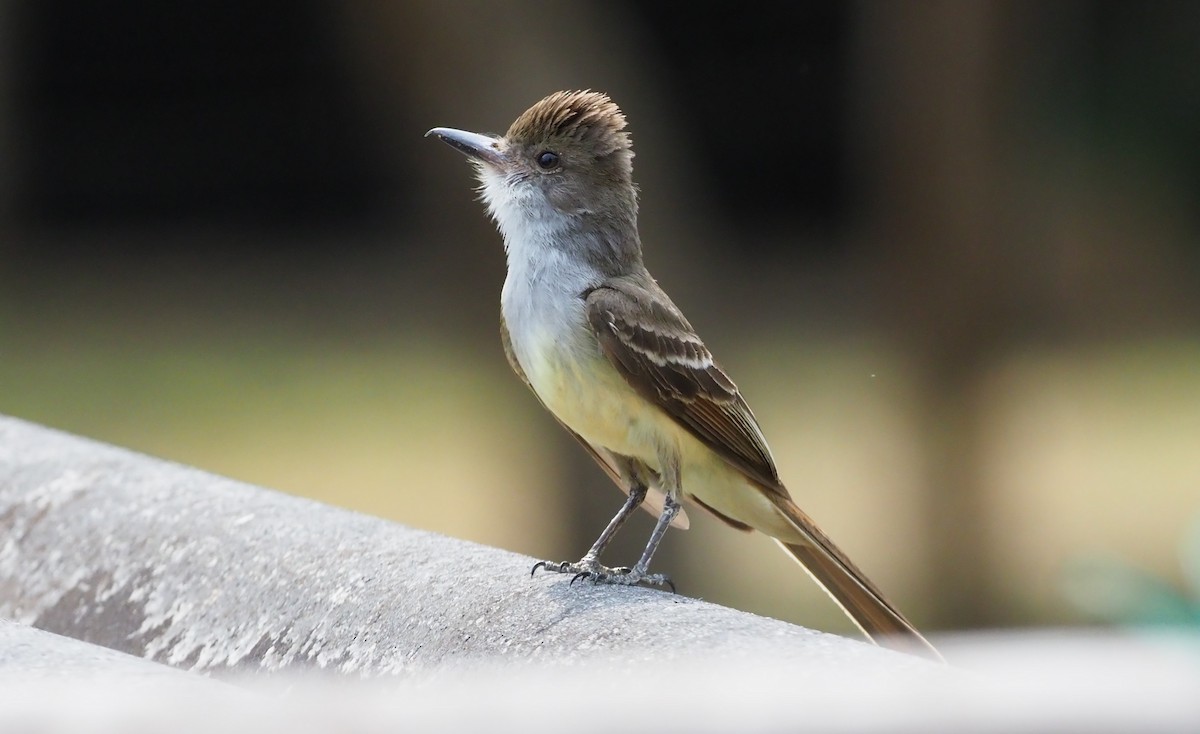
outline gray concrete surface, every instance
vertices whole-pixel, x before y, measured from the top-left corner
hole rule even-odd
[[[951,666],[940,666],[871,646],[653,590],[568,585],[565,577],[527,576],[532,559],[415,530],[280,494],[0,416],[0,732],[336,732],[850,732],[1200,732],[1200,635],[1128,636],[1052,632],[1029,635],[974,635],[939,640]],[[195,673],[218,674],[229,686]]]
[[[183,685],[192,685],[198,680],[207,683],[207,679],[189,675],[173,668],[134,657],[127,654],[16,623],[8,620],[0,619],[0,688],[18,681],[27,683],[36,681],[57,682],[66,679],[88,679],[99,678],[127,683],[170,681]]]
[[[184,669],[219,673],[317,668],[358,676],[419,673],[487,663],[580,665],[596,659],[629,665],[701,655],[714,663],[804,660],[821,668],[864,664],[901,675],[939,667],[863,643],[655,590],[569,584],[566,576],[528,574],[534,559],[417,530],[259,488],[9,418],[0,421],[0,617]]]
[[[1057,633],[1027,636],[995,635],[947,641],[947,653],[962,666],[954,675],[898,675],[869,666],[832,668],[821,661],[744,660],[721,666],[703,655],[640,662],[634,675],[600,662],[566,668],[492,665],[425,678],[412,677],[360,679],[282,673],[243,680],[244,696],[231,695],[228,688],[193,686],[131,685],[127,677],[42,679],[19,684],[0,677],[0,732],[72,732],[261,734],[268,731],[357,733],[412,732],[595,732],[742,732],[1007,733],[1182,734],[1200,731],[1200,673],[1195,636],[1142,639]]]

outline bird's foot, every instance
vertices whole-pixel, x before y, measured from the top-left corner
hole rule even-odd
[[[531,571],[531,577],[540,569],[557,573],[573,574],[571,582],[590,580],[594,584],[599,583],[632,586],[645,585],[670,588],[673,594],[676,590],[670,578],[664,574],[649,574],[636,568],[622,567],[607,567],[594,560],[585,558],[577,562],[555,562],[543,561],[536,563]]]

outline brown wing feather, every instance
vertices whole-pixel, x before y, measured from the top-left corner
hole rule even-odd
[[[606,356],[639,394],[663,408],[701,441],[765,489],[786,495],[762,433],[753,415],[735,385],[714,361],[711,354],[669,298],[648,279],[641,283],[625,278],[613,278],[584,294],[588,319]]]

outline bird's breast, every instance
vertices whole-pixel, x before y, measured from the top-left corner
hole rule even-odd
[[[543,403],[559,420],[591,444],[606,448],[618,454],[642,459],[651,467],[657,467],[660,447],[666,435],[675,433],[677,428],[666,415],[636,394],[603,353],[585,317],[583,302],[579,299],[551,298],[552,303],[538,303],[534,294],[517,295],[510,292],[502,300],[502,308],[514,355],[530,385]]]

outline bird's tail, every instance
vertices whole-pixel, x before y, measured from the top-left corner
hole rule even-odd
[[[882,646],[942,661],[942,657],[936,650],[880,591],[817,526],[809,517],[789,500],[779,498],[776,504],[808,542],[800,543],[777,541],[829,595],[855,623],[869,639]]]

